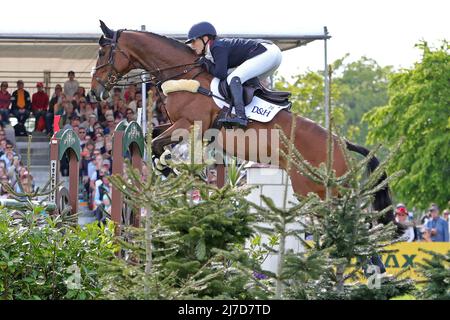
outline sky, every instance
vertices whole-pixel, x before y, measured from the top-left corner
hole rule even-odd
[[[0,33],[100,33],[98,19],[103,19],[110,28],[140,29],[141,25],[145,25],[147,30],[159,33],[185,34],[192,24],[205,20],[214,24],[219,33],[274,34],[306,34],[322,32],[325,25],[332,37],[328,42],[328,58],[330,63],[350,52],[349,62],[363,56],[373,58],[382,66],[391,65],[398,69],[411,67],[415,61],[420,60],[420,51],[413,46],[422,39],[439,46],[441,39],[450,39],[450,0],[379,0],[375,1],[361,0],[297,0],[293,1],[279,0],[224,0],[220,1],[206,0],[163,1],[139,0],[126,1],[80,0],[69,1],[39,0],[20,0],[20,8],[13,0],[2,3],[2,18],[0,22]],[[316,41],[306,46],[284,52],[282,64],[279,69],[280,74],[287,77],[308,70],[317,70],[323,68],[324,41]]]

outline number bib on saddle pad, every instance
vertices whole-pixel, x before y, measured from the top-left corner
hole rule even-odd
[[[246,115],[249,119],[260,122],[267,122],[271,121],[278,112],[283,109],[289,109],[291,105],[289,102],[283,105],[278,105],[264,100],[256,96],[254,96],[252,100],[245,108]],[[211,82],[210,89],[214,95],[219,97],[223,97],[220,93],[218,88],[220,80],[218,78],[214,78]],[[219,108],[228,107],[229,109],[229,104],[224,101],[213,96],[213,100]],[[233,108],[233,114],[235,113]]]

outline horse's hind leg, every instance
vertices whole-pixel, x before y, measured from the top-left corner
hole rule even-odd
[[[295,194],[302,196],[306,196],[310,192],[318,194],[320,198],[325,199],[325,191],[323,186],[319,185],[308,178],[298,173],[295,169],[291,169],[289,175],[292,183],[292,187]]]

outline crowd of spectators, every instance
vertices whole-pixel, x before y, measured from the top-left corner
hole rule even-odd
[[[59,129],[69,128],[75,130],[81,142],[80,178],[82,189],[80,196],[88,202],[90,210],[95,210],[100,206],[107,209],[110,207],[108,196],[111,190],[107,177],[111,174],[112,166],[111,152],[112,148],[112,136],[115,126],[121,121],[125,119],[129,122],[135,120],[138,110],[142,105],[142,93],[139,87],[132,85],[125,88],[115,87],[108,100],[99,102],[88,95],[85,88],[80,85],[76,78],[75,72],[70,71],[64,84],[56,84],[49,97],[42,82],[36,83],[36,92],[31,95],[25,88],[22,80],[17,81],[17,89],[10,93],[7,82],[1,82],[0,101],[0,172],[0,179],[8,179],[9,183],[15,184],[13,171],[22,173],[21,177],[28,177],[29,173],[25,171],[20,161],[20,156],[8,148],[14,145],[2,136],[3,128],[10,124],[10,116],[16,117],[17,121],[14,130],[16,135],[23,135],[28,134],[25,128],[25,123],[31,115],[35,118],[35,131],[45,132],[49,137],[53,135],[55,116],[59,119]],[[154,125],[159,125],[167,122],[167,117],[160,103],[154,103],[154,117],[152,121]],[[61,174],[67,177],[69,168],[67,158],[61,162]]]
[[[0,182],[1,180],[0,189],[0,198],[5,199],[10,197],[5,186],[8,183],[16,193],[30,193],[34,191],[34,182],[31,174],[22,162],[20,155],[16,151],[13,142],[8,138],[3,124],[0,124]]]
[[[9,122],[10,113],[21,120],[27,117],[27,113],[22,111],[24,106],[29,106],[31,101],[29,93],[23,90],[23,81],[17,81],[17,89],[11,94],[8,90],[8,82],[1,82],[0,95],[0,181],[2,182],[0,186],[0,198],[10,198],[5,186],[9,184],[15,191],[20,193],[24,192],[29,193],[34,190],[34,185],[33,178],[28,170],[24,165],[18,152],[15,147],[15,133],[6,129]]]
[[[447,209],[443,211],[442,217],[438,205],[433,203],[425,214],[419,218],[415,218],[413,212],[409,211],[403,203],[399,203],[396,207],[395,212],[395,218],[398,223],[404,226],[404,232],[401,238],[403,241],[410,242],[416,241],[433,242],[449,242],[449,228],[450,224],[449,215],[450,211]]]

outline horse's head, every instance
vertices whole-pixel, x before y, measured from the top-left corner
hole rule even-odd
[[[130,59],[130,55],[125,47],[119,47],[118,41],[122,30],[116,31],[109,29],[101,20],[100,22],[103,33],[99,41],[100,47],[98,53],[98,58],[95,66],[92,71],[91,93],[98,101],[107,99],[109,96],[109,92],[115,84],[119,81],[121,77],[132,69],[132,62]]]

